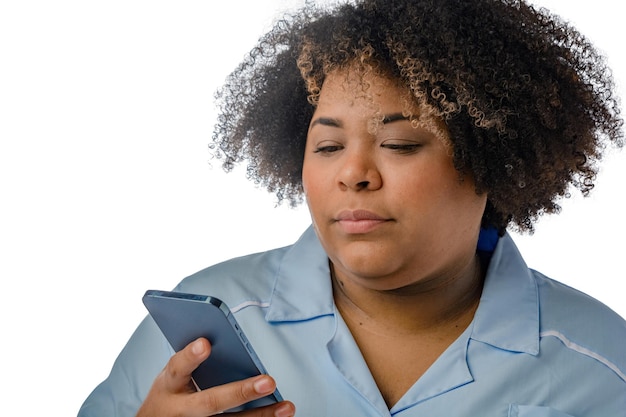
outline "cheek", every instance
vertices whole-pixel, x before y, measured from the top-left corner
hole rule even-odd
[[[308,195],[310,187],[310,181],[311,176],[310,173],[309,164],[307,164],[307,161],[305,157],[303,164],[302,172],[302,176],[301,180],[304,193],[308,200]]]
[[[441,158],[441,160],[426,167],[421,167],[392,176],[388,176],[388,181],[392,178],[395,182],[395,198],[405,202],[407,206],[416,205],[427,211],[431,212],[446,223],[450,218],[465,219],[469,217],[473,220],[477,212],[481,218],[486,202],[486,195],[476,195],[474,182],[469,178],[460,179],[458,172],[448,159]],[[390,181],[386,182],[389,186]]]
[[[310,198],[314,198],[324,186],[324,181],[328,179],[328,173],[321,167],[317,166],[305,157],[303,162],[302,177],[302,183],[303,191],[308,201]]]
[[[306,203],[308,208],[313,228],[318,236],[322,236],[320,229],[321,206],[319,195],[323,194],[320,190],[319,178],[317,178],[316,171],[305,161],[302,172],[302,185]]]

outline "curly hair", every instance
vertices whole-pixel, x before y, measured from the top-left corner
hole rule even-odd
[[[363,73],[374,71],[390,75],[410,89],[417,103],[428,108],[445,122],[453,150],[454,166],[460,173],[473,175],[477,193],[487,192],[488,202],[482,221],[484,227],[496,227],[501,234],[508,227],[531,232],[539,216],[560,211],[558,200],[569,195],[570,187],[576,187],[586,196],[593,187],[599,161],[607,144],[623,145],[623,124],[611,74],[605,59],[582,34],[558,17],[519,0],[359,0],[325,9],[310,4],[277,22],[228,78],[216,95],[219,113],[210,147],[228,172],[237,163],[247,161],[247,176],[277,195],[279,202],[286,200],[295,205],[302,201],[301,172],[308,126],[325,76],[332,70],[357,64]]]

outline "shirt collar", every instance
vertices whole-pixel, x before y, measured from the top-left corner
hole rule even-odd
[[[511,237],[506,233],[498,242],[489,265],[480,302],[474,318],[471,339],[485,343],[501,349],[535,355],[539,353],[539,311],[538,290],[531,273]],[[295,244],[287,250],[277,272],[271,303],[266,317],[268,321],[302,321],[325,315],[334,315],[334,310],[328,258],[315,233],[313,227],[309,227]]]
[[[535,355],[539,353],[539,311],[538,288],[530,270],[527,266],[509,234],[505,234],[499,241],[493,254],[486,275],[484,287],[478,308],[475,314],[471,339],[483,342],[501,349]]]
[[[327,256],[318,239],[312,226],[307,229],[296,243],[287,250],[279,266],[277,273],[270,305],[266,317],[267,321],[302,321],[325,315],[333,315],[334,311],[329,265]]]

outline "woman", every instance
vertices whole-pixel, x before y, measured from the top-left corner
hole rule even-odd
[[[150,318],[144,321],[121,353],[108,379],[96,389],[81,408],[80,416],[214,415],[279,389],[286,401],[244,415],[305,416],[416,415],[450,416],[619,416],[626,410],[626,322],[601,303],[527,268],[505,229],[531,231],[537,216],[558,211],[558,201],[573,185],[586,194],[593,186],[596,164],[606,143],[623,143],[622,121],[604,62],[582,35],[555,17],[546,15],[521,2],[504,0],[363,0],[326,11],[309,7],[276,25],[233,73],[218,96],[222,108],[212,147],[227,167],[247,159],[249,176],[294,204],[305,196],[313,224],[294,245],[225,262],[184,279],[175,290],[217,296],[230,306],[270,374],[198,392],[190,390],[190,374],[210,353],[210,344],[202,338],[175,355]]]

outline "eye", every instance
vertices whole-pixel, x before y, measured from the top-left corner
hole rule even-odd
[[[342,145],[335,143],[321,142],[313,151],[314,153],[318,153],[324,155],[328,155],[341,150],[343,149],[343,145]]]
[[[422,146],[422,144],[413,141],[405,140],[389,140],[382,143],[381,146],[383,148],[388,149],[396,153],[403,154],[411,154],[417,152]]]

